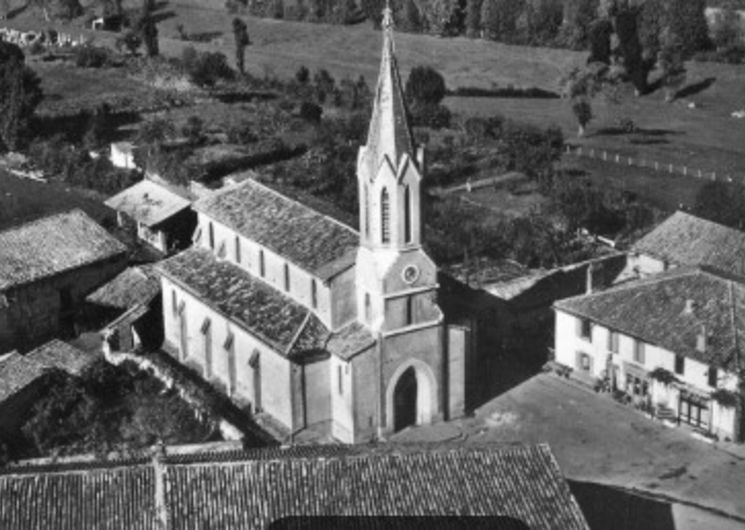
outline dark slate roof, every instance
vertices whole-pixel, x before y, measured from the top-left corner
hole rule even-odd
[[[651,232],[634,244],[631,250],[636,253],[645,254],[679,266],[694,266],[703,265],[733,274],[745,275],[745,233],[692,215],[678,210]]]
[[[628,283],[597,293],[570,298],[556,302],[555,308],[578,316],[587,318],[607,327],[678,354],[729,370],[734,370],[742,353],[745,337],[745,285],[710,271],[698,269],[679,269],[648,279]],[[704,352],[697,350],[697,338],[703,324],[709,339]],[[692,300],[695,309],[691,312],[686,312],[687,300]]]
[[[197,201],[194,205],[194,209],[278,254],[298,266],[326,280],[353,265],[359,240],[359,234],[349,226],[303,203],[252,179],[248,179],[238,185],[224,189]]]
[[[160,293],[160,278],[152,265],[143,265],[128,268],[113,279],[86,297],[86,301],[101,306],[124,310],[140,304],[147,304]]]
[[[345,360],[349,360],[350,358],[374,345],[376,342],[375,338],[365,326],[358,322],[352,322],[331,336],[327,345],[328,350],[332,352],[337,356]]]
[[[149,179],[144,179],[110,198],[105,201],[106,205],[115,210],[124,213],[133,219],[149,227],[154,227],[173,217],[180,212],[190,207],[192,201]]]
[[[75,210],[46,217],[0,232],[0,291],[21,284],[27,283],[124,254],[127,250],[125,246],[113,237],[82,211]]]
[[[9,498],[0,517],[0,526],[11,528],[107,528],[116,520],[120,527],[139,528],[154,521],[155,512],[167,519],[169,529],[193,528],[207,520],[214,528],[267,528],[274,521],[293,516],[432,516],[457,514],[461,516],[499,516],[515,520],[532,529],[586,530],[588,526],[548,446],[493,445],[424,447],[391,445],[318,448],[284,451],[275,449],[229,460],[223,458],[187,459],[178,463],[167,457],[157,466],[135,465],[79,471],[73,469],[57,472],[17,469],[0,475],[0,498]],[[154,502],[159,490],[164,504]]]
[[[28,386],[44,374],[46,367],[14,351],[14,352],[0,356],[0,403],[8,399]]]

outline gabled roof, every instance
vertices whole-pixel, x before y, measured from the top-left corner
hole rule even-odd
[[[373,104],[373,111],[368,134],[366,148],[371,175],[375,175],[380,165],[387,156],[394,168],[398,168],[401,157],[406,153],[411,159],[415,159],[415,150],[413,138],[408,122],[404,95],[400,76],[394,52],[393,27],[393,18],[391,8],[385,8],[383,16],[383,42],[380,69]]]
[[[205,521],[218,528],[270,528],[279,521],[298,516],[393,517],[431,517],[435,516],[490,517],[497,528],[584,530],[589,528],[548,446],[497,445],[426,447],[389,444],[313,450],[305,452],[270,450],[264,457],[259,450],[249,457],[232,460],[207,458],[179,464],[166,456],[160,463],[105,468],[54,472],[17,468],[0,473],[0,497],[7,500],[0,515],[0,526],[11,528],[32,528],[35,521],[46,521],[54,528],[79,528],[82,521],[98,528],[153,528],[157,520],[167,522],[169,528],[188,528]]]
[[[678,210],[651,232],[634,244],[631,250],[636,253],[649,255],[655,258],[680,266],[694,266],[703,265],[729,273],[745,276],[745,233],[695,216]]]
[[[96,355],[85,352],[65,342],[58,339],[53,340],[27,353],[26,358],[48,368],[62,370],[72,375],[79,375],[98,358]]]
[[[79,209],[46,217],[0,232],[0,291],[20,284],[27,283],[124,254],[127,250],[125,246]]]
[[[14,351],[0,357],[0,404],[22,390],[44,374],[46,367]]]
[[[734,372],[742,357],[745,338],[745,285],[709,271],[698,269],[677,269],[671,272],[643,280],[628,283],[597,293],[570,298],[556,302],[555,307],[559,310],[589,319],[599,324],[678,354]],[[709,338],[704,352],[697,349],[697,338],[703,324]],[[689,300],[693,301],[693,311],[685,311]]]
[[[135,220],[149,227],[153,227],[171,218],[182,211],[189,208],[191,204],[190,199],[149,179],[144,179],[110,198],[105,201],[106,205],[115,210],[123,213]]]
[[[101,306],[125,310],[139,304],[149,304],[160,292],[160,278],[152,265],[141,265],[127,268],[113,279],[86,297],[87,302]]]
[[[280,192],[251,178],[233,187],[229,187],[197,201],[193,208],[245,237],[265,247],[305,270],[325,280],[354,265],[360,235],[349,226],[331,217],[330,210],[324,214],[296,198],[288,197]]]

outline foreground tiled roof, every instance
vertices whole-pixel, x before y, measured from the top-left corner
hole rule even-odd
[[[536,530],[547,529],[579,530],[589,528],[548,446],[447,446],[436,449],[421,447],[408,448],[404,445],[354,447],[347,449],[282,453],[278,450],[233,460],[208,460],[177,464],[168,458],[158,464],[96,469],[85,471],[36,472],[32,469],[17,469],[0,475],[0,498],[8,499],[0,513],[0,526],[11,528],[111,528],[142,528],[158,519],[173,529],[210,527],[215,528],[268,528],[274,521],[293,516],[445,516],[499,516]]]
[[[658,346],[675,353],[730,370],[734,370],[742,353],[745,337],[745,285],[721,276],[717,273],[699,269],[679,269],[650,279],[623,284],[608,290],[562,300],[555,304],[556,308],[578,316],[588,318],[602,325]],[[704,352],[697,350],[697,337],[703,324],[709,339]],[[687,300],[693,300],[693,312],[686,312]]]
[[[78,375],[95,360],[95,356],[82,351],[58,339],[55,339],[24,355],[14,352],[4,355],[0,357],[0,404],[4,401],[34,382],[50,370],[55,369],[61,370],[74,375]]]
[[[234,187],[230,187],[198,200],[194,205],[195,209],[282,256],[298,266],[325,279],[345,270],[354,264],[359,239],[358,232],[327,214],[322,213],[298,200],[290,198],[252,179],[248,179]]]
[[[148,179],[144,179],[105,201],[106,205],[113,209],[126,214],[133,219],[149,227],[153,227],[169,219],[178,213],[190,207],[191,201],[169,189]]]
[[[148,304],[160,291],[160,279],[153,266],[149,265],[145,265],[127,268],[115,278],[86,297],[87,302],[102,306],[125,310],[139,304]]]
[[[126,247],[80,210],[76,210],[50,216],[0,232],[0,291],[20,284],[32,282],[42,278],[111,258],[126,253]]]
[[[692,215],[684,212],[678,211],[667,219],[651,232],[633,245],[632,252],[649,255],[674,265],[683,266],[692,266],[705,265],[731,274],[745,275],[745,233]]]

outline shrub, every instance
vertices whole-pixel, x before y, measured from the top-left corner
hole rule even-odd
[[[99,68],[105,66],[110,60],[110,55],[108,50],[104,48],[92,46],[82,46],[76,50],[75,59],[76,66],[83,68]]]
[[[450,125],[452,116],[450,110],[442,104],[413,103],[410,108],[411,120],[413,126],[427,127],[435,129],[448,128]]]
[[[310,73],[307,67],[302,66],[295,72],[295,78],[298,83],[304,84],[308,83],[310,77]]]
[[[194,83],[200,86],[211,87],[221,80],[230,80],[235,77],[235,73],[229,66],[226,58],[224,54],[217,52],[198,52],[192,47],[187,47],[182,51],[181,64],[183,69]]]
[[[437,105],[441,102],[446,93],[445,81],[441,74],[434,69],[428,66],[417,66],[412,69],[406,83],[405,90],[406,99],[411,103],[417,103]]]
[[[323,109],[318,105],[314,103],[310,102],[302,102],[299,112],[301,118],[311,123],[319,123],[321,120]]]

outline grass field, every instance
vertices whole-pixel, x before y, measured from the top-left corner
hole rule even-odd
[[[46,215],[75,208],[80,208],[100,223],[114,220],[113,212],[101,203],[103,198],[91,192],[86,192],[55,183],[43,183],[16,177],[0,170],[0,230],[13,226],[21,222],[34,219]]]

